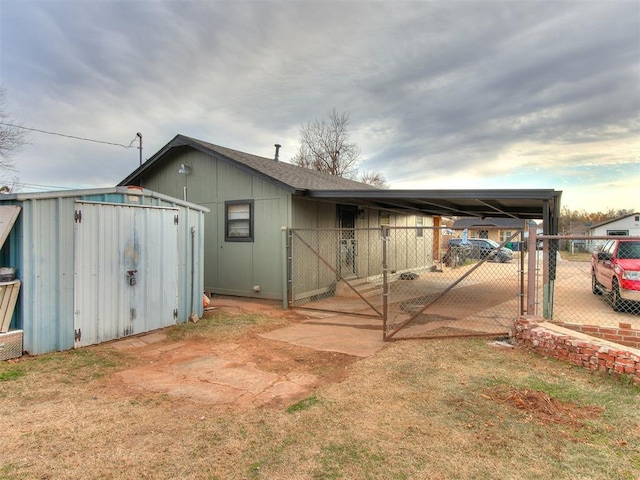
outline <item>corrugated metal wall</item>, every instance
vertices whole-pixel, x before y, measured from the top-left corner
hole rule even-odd
[[[99,194],[65,192],[59,196],[25,195],[11,195],[2,203],[22,205],[22,211],[3,249],[3,260],[12,262],[22,286],[12,329],[24,329],[24,349],[33,355],[74,348],[76,301],[83,311],[99,305],[103,331],[94,337],[99,341],[158,328],[167,324],[166,315],[160,320],[144,313],[157,308],[166,313],[169,302],[172,322],[186,322],[191,314],[202,315],[204,209],[143,190],[128,192],[126,188],[118,188]],[[109,258],[118,249],[117,255],[125,255],[130,230],[139,232],[139,250],[152,259],[143,273],[144,279],[135,293],[140,296],[129,307],[121,300],[123,279],[109,266],[122,263],[122,258]],[[100,221],[88,229],[87,251],[77,252],[76,225],[76,210],[87,210],[87,201],[97,201],[91,209],[102,215]],[[138,322],[128,330],[121,319],[137,315]],[[75,252],[88,256],[81,259],[81,270],[77,272]],[[169,219],[171,234],[158,225]],[[82,282],[81,297],[76,296],[78,282]],[[99,309],[95,307],[89,317],[95,317]],[[173,319],[173,309],[177,309],[177,319]],[[178,217],[178,225],[173,224],[174,215]],[[88,222],[92,215],[83,217]],[[111,304],[102,304],[107,298]],[[169,289],[175,293],[166,294]]]
[[[74,334],[76,347],[88,345],[165,327],[176,323],[178,299],[178,272],[177,249],[178,231],[178,208],[147,208],[77,202],[75,213],[82,218],[75,225],[75,311]]]

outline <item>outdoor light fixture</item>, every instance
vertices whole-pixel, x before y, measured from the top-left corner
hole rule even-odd
[[[191,167],[188,166],[183,163],[182,163],[178,171],[179,174],[189,174],[191,170]]]

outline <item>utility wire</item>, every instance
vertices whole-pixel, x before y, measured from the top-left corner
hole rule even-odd
[[[118,146],[122,147],[126,149],[131,148],[135,139],[127,146],[122,144],[91,139],[87,138],[69,135],[32,128],[25,127],[13,124],[8,123],[0,122],[0,125],[3,125],[21,129],[57,136],[74,139],[86,141],[103,144]]]
[[[72,190],[76,188],[72,187],[68,187],[56,186],[49,185],[35,184],[18,182],[15,186],[23,188],[46,189],[54,189],[52,188],[63,190]]]

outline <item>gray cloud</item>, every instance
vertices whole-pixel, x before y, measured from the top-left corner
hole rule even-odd
[[[431,178],[463,179],[487,175],[500,187],[495,166],[509,157],[504,173],[520,168],[552,169],[538,177],[546,182],[555,164],[572,165],[625,163],[633,168],[640,123],[640,5],[636,2],[519,2],[497,1],[456,2],[264,1],[65,1],[45,2],[4,0],[0,6],[0,70],[10,112],[27,126],[127,144],[138,130],[143,133],[146,158],[179,133],[269,157],[275,142],[283,143],[283,158],[294,156],[299,126],[336,108],[350,114],[352,134],[363,150],[365,170],[383,170],[392,185],[428,185]],[[88,144],[34,133],[18,161],[24,182],[86,186],[114,184],[137,166],[137,150]]]

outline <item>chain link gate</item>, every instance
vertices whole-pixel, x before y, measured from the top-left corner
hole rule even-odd
[[[502,245],[483,239],[466,238],[466,232],[436,227],[386,227],[350,230],[345,233],[343,229],[290,229],[288,237],[288,269],[289,275],[288,306],[379,318],[384,340],[398,339],[507,334],[512,321],[524,311],[524,263],[522,230],[503,239]],[[509,251],[502,249],[505,245],[512,247]]]

